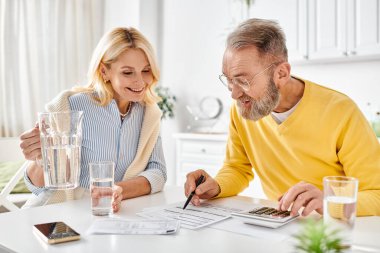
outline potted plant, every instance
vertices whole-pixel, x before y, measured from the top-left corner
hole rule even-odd
[[[246,5],[249,10],[250,8],[254,3],[254,0],[244,0]]]
[[[157,94],[161,99],[161,101],[157,103],[162,112],[162,119],[171,118],[175,117],[174,116],[174,105],[176,101],[176,97],[170,92],[168,87],[156,86],[155,91]]]
[[[308,219],[301,230],[300,233],[294,236],[298,242],[295,246],[297,252],[318,253],[338,253],[342,252],[347,248],[342,244],[342,240],[339,234],[339,230],[330,230],[327,225],[323,223],[323,220],[316,221],[312,219]]]

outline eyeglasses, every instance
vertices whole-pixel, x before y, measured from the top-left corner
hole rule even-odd
[[[230,78],[223,74],[219,75],[219,79],[222,83],[223,85],[227,87],[229,91],[232,91],[233,85],[241,87],[244,91],[249,91],[252,84],[253,86],[254,82],[252,82],[256,77],[262,74],[273,66],[274,66],[279,63],[271,63],[270,65],[260,72],[256,74],[249,80],[246,80],[248,79],[242,77]]]

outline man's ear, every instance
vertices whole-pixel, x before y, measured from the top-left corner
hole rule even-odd
[[[278,88],[280,88],[287,83],[288,83],[291,77],[290,73],[291,69],[291,67],[289,63],[287,62],[283,62],[276,67],[274,74],[274,81]]]

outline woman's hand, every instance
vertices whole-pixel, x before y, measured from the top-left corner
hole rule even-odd
[[[42,155],[41,150],[40,135],[38,125],[35,125],[37,126],[21,134],[20,139],[20,148],[21,148],[24,155],[25,159],[34,161],[37,159],[41,159]]]
[[[37,123],[36,126],[20,135],[20,147],[24,155],[25,159],[33,161],[36,161],[42,158],[41,146],[39,128]],[[44,179],[43,172],[41,164],[37,162],[33,162],[27,169],[27,174],[33,185],[37,187],[44,187]]]
[[[119,185],[114,185],[113,189],[112,204],[113,212],[115,213],[119,211],[121,206],[122,196],[122,187],[118,186]]]

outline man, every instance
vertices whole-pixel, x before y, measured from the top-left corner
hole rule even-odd
[[[231,196],[237,194],[247,187],[254,174],[260,177],[263,189],[269,199],[279,200],[279,210],[290,210],[293,216],[302,210],[302,215],[307,216],[313,211],[323,214],[323,176],[350,176],[359,179],[357,215],[380,215],[380,144],[367,121],[353,101],[343,94],[291,75],[291,67],[287,61],[287,51],[284,34],[278,24],[272,21],[256,19],[250,19],[243,23],[229,35],[223,61],[223,74],[219,78],[231,92],[231,96],[237,102],[231,107],[229,137],[224,165],[214,179],[201,169],[188,174],[185,186],[186,197],[195,189],[195,182],[202,174],[207,179],[196,190],[191,202],[195,205],[200,205],[200,199]]]

